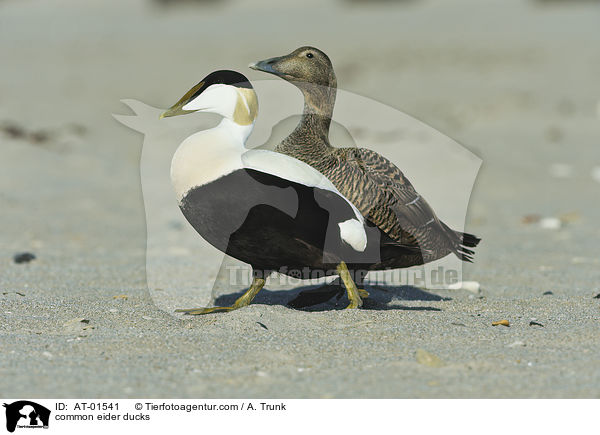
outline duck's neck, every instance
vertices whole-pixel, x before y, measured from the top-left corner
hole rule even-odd
[[[302,118],[299,127],[304,126],[306,130],[316,136],[327,139],[329,134],[329,130],[333,113],[336,96],[336,84],[329,87],[309,84],[300,87],[304,97],[304,106]]]
[[[240,146],[240,150],[245,151],[244,147],[245,143],[252,131],[254,126],[254,123],[246,125],[241,125],[237,123],[230,118],[224,117],[220,123],[214,128],[228,133],[235,139],[232,143],[236,144]]]
[[[277,151],[290,155],[312,165],[332,148],[329,142],[329,130],[333,113],[336,95],[336,89],[335,85],[330,87],[303,84],[302,86],[298,86],[304,95],[304,110],[300,121],[295,130],[277,147]]]
[[[228,118],[223,118],[220,124],[211,129],[198,132],[188,137],[178,148],[173,157],[171,165],[171,178],[178,200],[181,200],[190,189],[207,184],[225,175],[243,167],[242,156],[246,151],[245,142],[252,130],[254,124],[246,125],[241,125]]]

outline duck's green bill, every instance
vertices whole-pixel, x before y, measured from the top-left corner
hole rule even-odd
[[[204,81],[202,81],[189,90],[180,100],[160,115],[160,119],[174,116],[183,115],[195,112],[195,110],[185,110],[182,108],[192,100],[204,90]]]

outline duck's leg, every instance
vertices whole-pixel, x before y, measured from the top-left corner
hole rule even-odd
[[[353,309],[358,308],[362,306],[362,301],[358,289],[355,284],[345,262],[341,261],[337,267],[337,270],[340,277],[346,288],[348,297],[350,303],[345,309]]]
[[[370,296],[368,292],[364,289],[364,281],[365,277],[368,272],[368,271],[361,270],[359,271],[354,271],[354,280],[358,289],[359,296],[363,299],[365,299],[369,297]]]
[[[250,288],[239,298],[235,302],[232,306],[226,307],[195,308],[189,309],[178,309],[174,312],[180,312],[191,315],[199,315],[222,311],[230,311],[247,306],[251,303],[254,298],[263,287],[265,283],[265,278],[254,277]]]

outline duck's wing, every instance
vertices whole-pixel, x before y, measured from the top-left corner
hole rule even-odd
[[[242,156],[242,160],[244,167],[252,168],[258,170],[286,179],[300,183],[311,187],[315,187],[324,190],[329,191],[342,198],[352,210],[356,219],[363,223],[364,221],[363,216],[359,210],[344,196],[326,176],[308,164],[293,157],[280,153],[268,150],[260,150],[253,149],[245,152]]]
[[[417,191],[398,167],[381,155],[372,150],[361,148],[341,148],[336,150],[339,169],[329,176],[338,187],[345,185],[350,186],[353,193],[342,191],[366,217],[381,229],[397,244],[418,246],[425,256],[432,255],[439,258],[453,251],[462,260],[470,261],[473,253],[468,247],[474,247],[480,241],[477,237],[452,230],[439,219],[431,207]]]
[[[250,150],[241,155],[243,166],[248,169],[252,169],[289,182],[297,183],[312,188],[317,202],[333,214],[337,222],[342,240],[349,244],[355,250],[361,252],[365,250],[367,242],[367,237],[364,226],[364,218],[360,212],[333,184],[328,178],[311,166],[293,157],[267,150]]]

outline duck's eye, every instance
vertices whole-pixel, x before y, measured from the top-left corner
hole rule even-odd
[[[313,54],[309,52],[309,53],[306,54],[306,57],[309,58],[313,58],[314,56]]]

